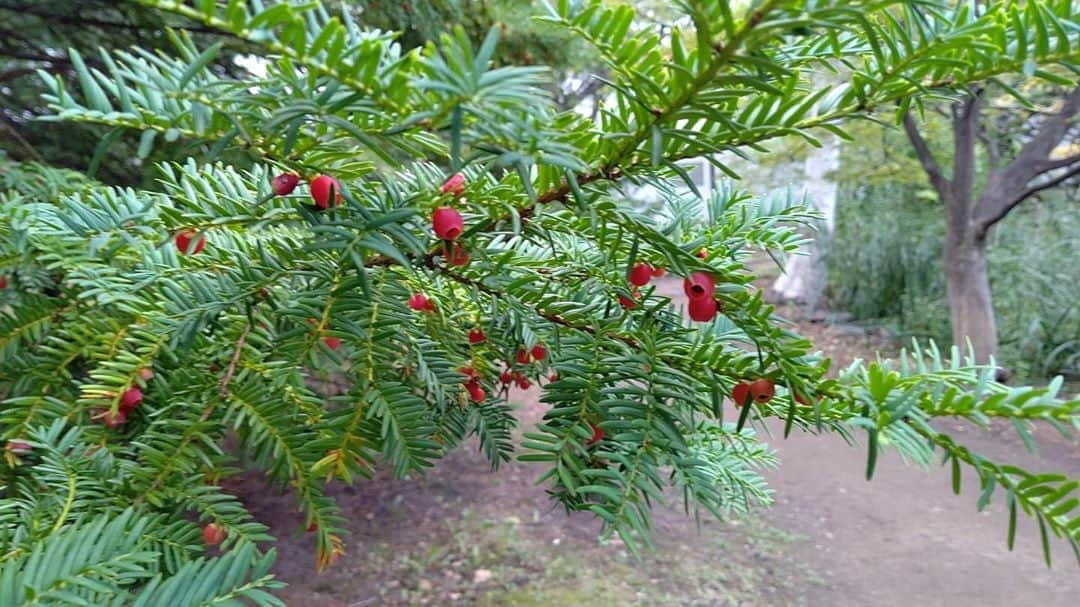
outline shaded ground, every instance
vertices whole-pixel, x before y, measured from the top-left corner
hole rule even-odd
[[[967,478],[963,496],[952,495],[947,470],[922,471],[891,457],[881,458],[874,481],[864,481],[865,451],[833,437],[795,436],[784,442],[777,426],[770,443],[780,451],[782,467],[766,475],[778,493],[776,507],[744,521],[702,521],[700,528],[677,507],[656,513],[657,547],[638,565],[617,540],[597,541],[599,526],[593,518],[552,509],[543,488],[533,485],[539,469],[514,462],[493,474],[475,448],[455,452],[425,477],[398,481],[385,477],[334,490],[345,514],[352,518],[346,556],[325,574],[314,574],[313,538],[300,532],[292,498],[267,495],[257,479],[249,479],[236,488],[280,540],[277,572],[292,585],[283,597],[294,606],[438,605],[443,606],[820,606],[1074,606],[1080,603],[1080,570],[1065,545],[1055,544],[1055,568],[1049,572],[1043,564],[1036,530],[1021,522],[1015,553],[1005,550],[1006,515],[998,499],[983,513],[975,512],[975,478]],[[952,423],[947,428],[975,451],[1039,470],[1056,470],[1080,478],[1080,444],[1039,428],[1041,459],[1028,455],[1011,430],[978,431]],[[853,328],[801,321],[796,326],[842,367],[856,357],[869,358],[892,347],[884,338]],[[525,428],[542,415],[536,390],[512,393]],[[678,291],[678,283],[671,282],[663,290]]]

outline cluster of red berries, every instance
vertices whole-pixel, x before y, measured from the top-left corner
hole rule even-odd
[[[715,317],[719,309],[718,304],[715,299],[715,283],[712,277],[704,272],[694,272],[688,277],[684,279],[684,291],[689,299],[688,312],[691,319],[697,322],[709,322]]]
[[[692,320],[699,322],[708,322],[714,319],[720,308],[715,298],[715,283],[712,277],[704,272],[694,272],[684,280],[684,291],[689,299],[688,313]],[[638,288],[647,285],[651,279],[665,276],[665,268],[653,266],[647,263],[639,262],[632,267],[628,275],[628,281],[631,286],[630,297],[622,294],[618,296],[619,302],[625,309],[633,309],[637,307]],[[706,249],[701,249],[696,255],[704,260],[707,256]]]
[[[309,181],[309,191],[315,206],[321,209],[326,209],[332,206],[336,206],[342,202],[341,186],[337,180],[327,175],[318,175]],[[206,243],[206,236],[199,235],[197,231],[190,229],[186,229],[179,232],[175,237],[175,244],[180,254],[197,254],[204,250]],[[291,194],[300,182],[300,176],[294,173],[284,173],[271,178],[271,188],[274,195],[279,196],[285,196]]]
[[[100,415],[103,424],[111,428],[116,428],[126,423],[130,414],[142,404],[144,396],[142,390],[137,386],[132,386],[124,391],[120,396],[118,409],[114,414],[110,409]],[[153,377],[153,373],[151,369],[147,367],[142,369],[138,372],[140,377],[144,382],[149,380]]]
[[[772,399],[775,394],[775,385],[771,380],[764,378],[760,378],[750,382],[740,382],[735,385],[732,391],[732,398],[737,408],[741,407],[752,401],[758,403],[765,403]]]
[[[515,355],[515,360],[518,365],[526,366],[536,362],[543,362],[547,356],[547,350],[543,343],[538,343],[530,349],[520,348]],[[515,382],[520,389],[525,390],[531,388],[531,382],[523,371],[519,370],[512,370],[509,363],[500,376],[500,380],[505,386]],[[548,379],[553,382],[558,380],[558,373],[552,372]]]
[[[487,398],[486,393],[480,383],[481,377],[472,366],[467,366],[460,369],[466,379],[464,386],[468,394],[471,401],[476,402],[483,402]]]

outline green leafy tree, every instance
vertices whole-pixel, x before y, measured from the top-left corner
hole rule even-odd
[[[610,73],[611,100],[594,120],[556,109],[547,68],[493,66],[497,29],[477,49],[460,29],[422,50],[403,52],[392,34],[370,32],[311,3],[139,1],[257,45],[267,60],[265,75],[238,79],[210,70],[216,52],[177,34],[175,55],[111,52],[105,71],[78,68],[78,89],[44,72],[55,119],[137,130],[149,145],[203,142],[206,156],[160,165],[154,189],[107,188],[46,169],[15,167],[38,178],[14,178],[1,203],[0,436],[6,441],[0,519],[0,604],[274,605],[265,530],[218,482],[243,457],[293,493],[317,542],[320,567],[341,554],[344,519],[323,488],[335,479],[351,483],[383,464],[399,476],[421,472],[473,434],[494,467],[514,455],[535,463],[553,498],[571,510],[591,511],[636,551],[651,536],[649,509],[671,488],[696,512],[741,512],[768,500],[758,469],[773,462],[747,426],[777,416],[792,430],[867,436],[867,476],[887,445],[923,466],[940,459],[951,467],[957,492],[965,468],[981,492],[980,506],[1001,498],[1011,513],[1010,546],[1018,512],[1037,520],[1048,561],[1051,534],[1078,548],[1077,483],[1061,475],[1036,474],[975,454],[930,424],[933,418],[1010,419],[1022,434],[1038,419],[1067,430],[1078,425],[1080,402],[1057,399],[1059,387],[1008,389],[994,382],[991,369],[931,350],[826,376],[830,363],[773,318],[743,261],[756,248],[790,254],[802,243],[796,228],[814,216],[786,199],[756,199],[724,187],[704,201],[675,187],[687,177],[676,161],[753,147],[792,133],[813,140],[819,129],[841,134],[847,120],[1019,68],[1017,53],[1050,63],[1078,44],[1070,3],[1047,3],[1039,14],[1059,27],[1037,29],[1012,3],[992,4],[979,14],[948,3],[758,1],[733,16],[726,1],[686,2],[683,26],[663,31],[636,26],[632,7],[560,2],[545,17],[596,47]],[[502,373],[511,381],[543,383],[544,419],[517,446]],[[646,284],[654,266],[688,278],[690,321]],[[643,182],[668,193],[661,214],[641,217],[618,203],[622,186]],[[349,381],[346,393],[325,399],[305,383],[317,372],[337,372]],[[816,86],[808,75],[839,60],[859,68],[848,83]],[[244,171],[212,159],[232,148],[262,159]],[[724,405],[738,399],[737,418]]]

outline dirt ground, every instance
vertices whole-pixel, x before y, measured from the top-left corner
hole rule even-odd
[[[331,570],[315,575],[313,537],[302,532],[292,498],[268,493],[257,478],[243,479],[232,486],[279,540],[277,574],[291,585],[282,596],[290,606],[339,607],[426,605],[451,606],[809,606],[1017,606],[1074,607],[1080,603],[1080,569],[1067,546],[1056,541],[1054,569],[1048,570],[1042,560],[1037,530],[1021,521],[1014,552],[1005,548],[1006,514],[999,499],[977,514],[975,479],[966,476],[963,495],[953,496],[946,469],[921,470],[894,457],[880,458],[874,481],[864,481],[865,447],[848,445],[838,438],[795,435],[783,441],[779,425],[768,442],[780,452],[781,467],[766,474],[776,492],[776,506],[741,520],[721,521],[687,518],[679,502],[656,513],[656,544],[638,564],[617,539],[598,540],[599,525],[593,517],[554,510],[542,487],[534,484],[540,469],[514,462],[493,473],[474,445],[450,455],[426,476],[398,481],[386,476],[331,490],[351,521],[346,553]],[[1080,479],[1080,444],[1041,427],[1036,432],[1041,457],[1030,456],[1009,428],[994,428],[989,433],[949,421],[944,427],[977,452],[1044,471],[1059,471]],[[798,309],[781,310],[841,367],[857,357],[868,358],[896,348],[879,334],[800,319]],[[511,393],[524,429],[543,415],[538,390]],[[674,282],[663,285],[665,291],[679,290]]]

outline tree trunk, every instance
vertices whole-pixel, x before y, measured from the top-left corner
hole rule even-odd
[[[953,341],[966,355],[969,341],[977,362],[986,363],[997,354],[997,330],[987,270],[987,239],[973,237],[968,230],[949,226],[944,252],[947,293],[952,324]]]

